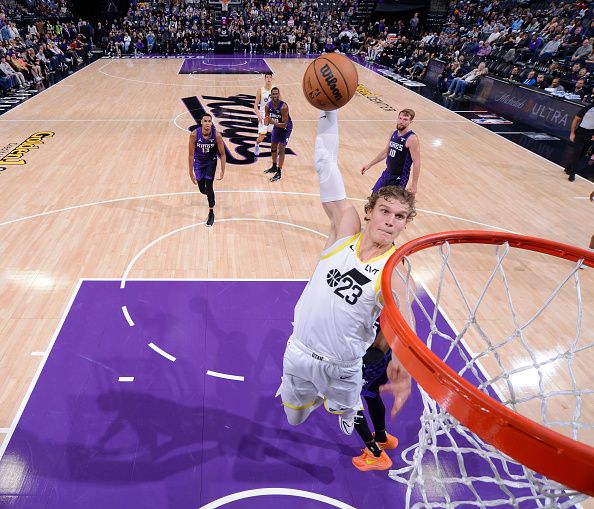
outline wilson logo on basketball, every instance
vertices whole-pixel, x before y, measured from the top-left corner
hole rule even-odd
[[[37,132],[30,135],[29,137],[19,144],[15,146],[0,159],[0,165],[23,165],[27,164],[23,158],[25,154],[34,149],[38,149],[40,145],[44,143],[44,139],[48,137],[53,137],[56,133],[47,131],[49,132]],[[7,169],[5,166],[0,167],[0,171],[3,171]],[[12,148],[12,145],[7,146]]]
[[[342,99],[342,95],[340,91],[336,85],[337,81],[338,81],[328,64],[324,64],[320,69],[320,72],[327,84],[336,100],[338,101]]]

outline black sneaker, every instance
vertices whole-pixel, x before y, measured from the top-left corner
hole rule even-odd
[[[278,168],[274,163],[273,166],[266,170],[264,170],[264,173],[276,173],[278,170]]]
[[[272,182],[274,182],[281,179],[281,171],[279,170],[275,173],[276,174],[269,179]]]
[[[208,218],[206,224],[206,226],[210,227],[214,224],[215,216],[213,210],[209,211]]]
[[[569,181],[571,182],[575,181],[575,174],[570,174],[568,178]]]

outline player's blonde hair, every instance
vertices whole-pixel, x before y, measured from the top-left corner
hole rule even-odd
[[[405,108],[399,112],[399,114],[403,114],[402,113],[410,117],[412,122],[415,116],[415,111],[409,108]]]
[[[413,220],[413,219],[417,214],[415,206],[415,195],[401,187],[391,185],[393,186],[385,186],[374,192],[368,197],[368,201],[365,205],[365,211],[366,213],[373,210],[379,198],[383,198],[387,200],[396,200],[408,206],[409,210],[407,217],[407,223]]]

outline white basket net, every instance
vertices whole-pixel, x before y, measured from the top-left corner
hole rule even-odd
[[[436,248],[425,249],[404,260],[407,273],[401,276],[407,283],[409,299],[415,309],[418,335],[446,364],[481,390],[515,411],[545,426],[589,445],[594,445],[594,377],[589,374],[594,366],[594,270],[552,256],[511,248],[507,243],[499,246],[474,244],[452,245],[446,243]],[[572,507],[588,497],[530,470],[482,440],[446,412],[419,386],[423,404],[418,442],[400,453],[404,466],[390,471],[390,478],[406,485],[406,508],[469,508],[473,507],[558,508]],[[417,281],[417,292],[412,291],[411,276]]]

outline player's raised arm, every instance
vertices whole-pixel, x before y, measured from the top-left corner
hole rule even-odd
[[[347,199],[343,179],[337,163],[339,142],[337,112],[333,111],[325,112],[321,111],[319,120],[314,152],[314,167],[319,176],[320,188],[320,198],[325,211],[331,222],[331,229],[326,243],[326,247],[330,246],[338,239],[356,234],[361,230],[361,224],[359,216],[355,208]]]

